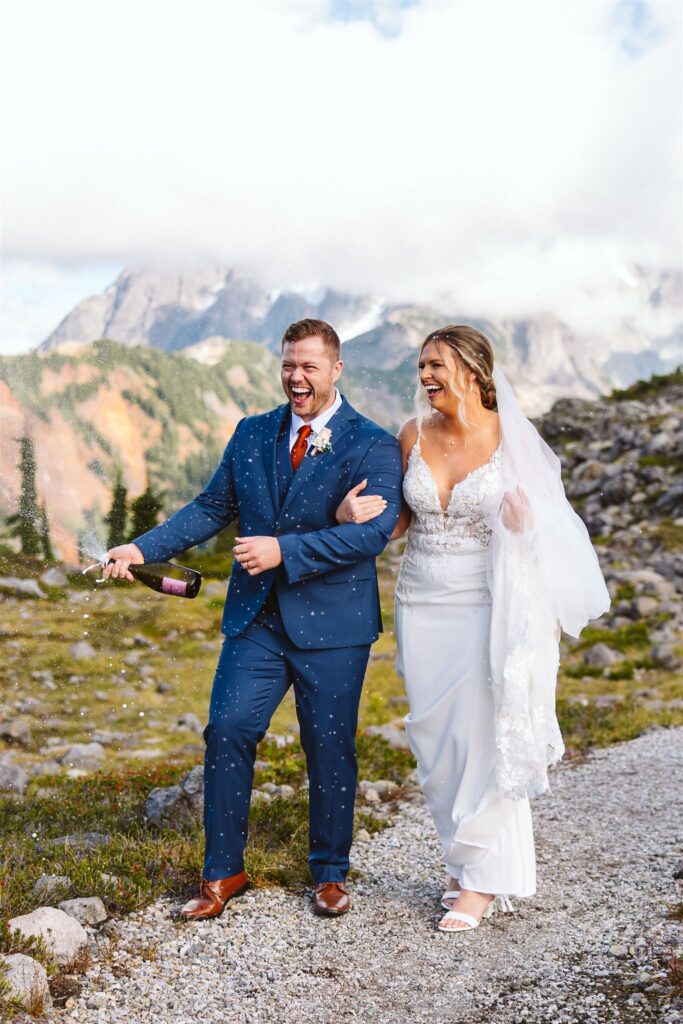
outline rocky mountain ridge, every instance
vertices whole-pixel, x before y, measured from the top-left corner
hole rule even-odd
[[[286,325],[309,315],[333,322],[345,344],[343,356],[354,373],[363,374],[375,393],[377,408],[391,407],[394,417],[410,405],[417,348],[428,332],[447,322],[471,322],[491,338],[500,361],[530,414],[538,415],[563,396],[594,397],[652,374],[671,371],[683,360],[683,277],[675,272],[634,268],[620,280],[624,311],[617,331],[575,330],[554,315],[540,312],[533,317],[488,318],[466,315],[455,298],[430,306],[408,302],[389,302],[370,294],[357,295],[322,286],[267,290],[254,278],[231,267],[213,265],[186,272],[153,269],[125,270],[103,294],[84,299],[39,346],[43,353],[67,345],[109,338],[127,345],[156,347],[168,352],[184,351],[203,362],[208,341],[213,352],[232,339],[251,339],[276,350]]]

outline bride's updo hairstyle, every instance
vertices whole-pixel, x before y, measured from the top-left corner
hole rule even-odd
[[[468,325],[449,325],[430,333],[421,346],[420,355],[428,343],[434,343],[443,358],[443,349],[448,348],[453,355],[457,373],[451,376],[450,385],[454,393],[462,400],[467,386],[467,370],[475,375],[484,408],[495,411],[497,407],[496,390],[492,377],[494,361],[494,355],[491,343],[481,332]],[[469,426],[464,413],[464,404],[461,400],[458,414],[464,425]]]

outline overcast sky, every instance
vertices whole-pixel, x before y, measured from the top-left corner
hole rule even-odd
[[[556,0],[463,0],[459,2],[269,2],[258,0],[116,0],[14,0],[2,8],[0,70],[4,160],[2,196],[3,293],[1,352],[21,352],[41,341],[76,302],[110,283],[122,267],[143,262],[190,266],[208,256],[256,270],[273,286],[323,282],[406,300],[429,300],[448,293],[460,309],[487,315],[524,315],[547,309],[577,324],[604,327],[616,318],[634,266],[681,268],[682,4],[675,2]]]

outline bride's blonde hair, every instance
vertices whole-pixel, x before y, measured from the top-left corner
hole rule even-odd
[[[496,389],[492,378],[494,361],[493,348],[488,339],[479,330],[467,325],[448,325],[430,333],[421,345],[419,359],[427,343],[434,343],[443,358],[443,346],[447,347],[454,356],[455,367],[448,384],[459,399],[458,416],[465,428],[470,427],[464,412],[464,395],[467,385],[467,375],[468,371],[474,374],[480,392],[482,404],[487,410],[497,410]],[[417,397],[423,397],[423,390],[418,380]]]

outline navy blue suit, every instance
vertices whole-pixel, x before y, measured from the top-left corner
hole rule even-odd
[[[357,771],[355,741],[360,694],[371,644],[382,629],[375,559],[385,547],[400,512],[402,470],[400,448],[395,438],[353,409],[346,400],[328,422],[332,451],[307,455],[294,474],[289,459],[289,405],[240,421],[205,491],[163,523],[135,540],[147,562],[165,560],[211,537],[239,515],[241,536],[277,536],[282,554],[282,566],[252,577],[234,561],[222,622],[225,639],[216,672],[206,730],[204,826],[207,841],[203,876],[211,881],[242,871],[256,747],[289,686],[293,686],[309,777],[310,815],[310,867],[315,882],[342,881],[348,872]],[[365,493],[382,495],[388,503],[385,512],[367,524],[337,524],[334,512],[347,491],[367,477]]]

